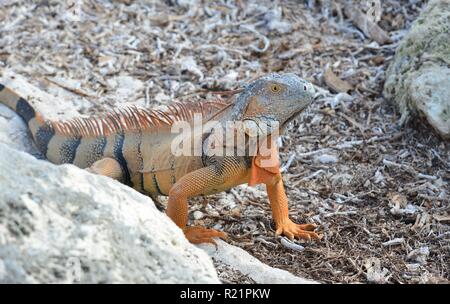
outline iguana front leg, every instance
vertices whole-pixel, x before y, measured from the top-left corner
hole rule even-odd
[[[187,199],[194,196],[216,192],[229,188],[228,184],[239,183],[239,180],[244,180],[247,173],[247,170],[243,164],[235,159],[230,159],[224,158],[220,164],[208,166],[189,173],[181,178],[178,182],[174,184],[169,192],[169,199],[166,214],[183,230],[186,237],[190,242],[195,244],[202,243],[210,243],[215,244],[213,237],[226,238],[226,233],[197,226],[193,227],[187,227],[188,215],[188,206]]]
[[[294,223],[289,217],[288,204],[288,200],[285,192],[281,173],[279,167],[278,149],[273,141],[270,147],[270,153],[264,156],[259,154],[253,158],[250,176],[249,185],[265,183],[272,211],[273,217],[276,227],[276,235],[280,235],[283,234],[292,239],[296,237],[308,240],[320,238],[313,230],[317,227],[313,224],[304,224],[302,225]]]
[[[281,174],[279,172],[274,175],[272,179],[266,181],[266,186],[276,228],[276,235],[285,234],[288,238],[293,239],[296,237],[308,240],[315,239],[319,239],[319,236],[313,231],[317,226],[313,224],[296,224],[289,218],[288,211],[288,200],[284,190]]]

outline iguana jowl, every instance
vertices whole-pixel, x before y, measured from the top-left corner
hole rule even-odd
[[[288,204],[278,164],[267,167],[260,164],[267,156],[260,155],[226,156],[177,156],[170,152],[173,139],[179,134],[171,132],[171,126],[178,121],[191,121],[196,113],[201,114],[204,122],[214,120],[220,123],[238,120],[251,123],[259,129],[272,122],[278,122],[282,130],[294,118],[308,106],[313,99],[314,91],[312,84],[293,74],[271,74],[260,78],[249,84],[238,94],[234,95],[229,102],[181,103],[170,105],[166,111],[150,110],[134,108],[118,110],[100,117],[82,118],[65,121],[48,121],[27,102],[13,91],[0,84],[0,102],[8,106],[20,115],[28,125],[36,145],[49,161],[56,164],[70,163],[95,173],[111,177],[153,197],[160,195],[169,195],[166,214],[183,230],[188,240],[193,243],[214,243],[213,237],[226,237],[226,233],[201,227],[188,227],[188,198],[220,192],[245,183],[252,185],[259,183],[265,183],[276,227],[276,235],[283,234],[290,238],[317,239],[318,235],[314,232],[315,224],[296,224],[288,217]],[[272,158],[278,160],[277,147],[271,144]],[[265,136],[273,143],[271,132],[258,134]],[[208,135],[203,135],[202,141],[208,140]]]

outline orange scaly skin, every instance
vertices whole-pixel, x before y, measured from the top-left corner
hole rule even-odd
[[[317,227],[313,224],[304,224],[302,225],[294,223],[288,216],[288,201],[285,193],[281,175],[279,171],[277,174],[273,176],[271,180],[265,182],[273,215],[276,226],[276,235],[280,235],[283,234],[292,239],[296,237],[308,240],[320,238],[313,230]]]
[[[285,235],[292,240],[296,237],[308,240],[320,238],[314,231],[317,225],[311,224],[302,224],[304,225],[295,224],[289,217],[288,204],[288,200],[286,195],[278,162],[278,150],[273,140],[271,146],[272,151],[269,158],[273,158],[276,161],[274,166],[270,167],[261,168],[260,163],[262,159],[268,159],[269,157],[257,156],[253,158],[253,162],[249,184],[250,185],[261,183],[265,184],[271,207],[274,221],[276,226],[276,235]]]
[[[64,122],[55,122],[46,120],[25,100],[11,90],[0,84],[0,101],[18,113],[27,123],[37,148],[54,164],[70,163],[96,174],[105,175],[120,181],[156,199],[160,195],[169,195],[167,214],[183,231],[186,237],[192,243],[215,243],[213,237],[226,238],[226,233],[201,227],[188,227],[188,199],[195,196],[211,194],[227,190],[237,185],[247,183],[251,185],[265,183],[276,228],[276,235],[285,235],[291,239],[296,237],[308,240],[320,238],[314,231],[316,225],[310,224],[299,225],[291,221],[288,213],[288,203],[279,169],[278,150],[275,145],[276,133],[263,127],[278,122],[282,129],[313,101],[314,91],[312,84],[292,74],[272,74],[260,78],[249,84],[241,90],[237,90],[228,103],[218,102],[209,102],[201,104],[172,104],[167,111],[162,111],[132,108],[127,110],[119,110],[102,117],[83,118]],[[222,126],[229,121],[243,121],[247,126],[244,131],[246,139],[256,136],[269,140],[271,154],[267,157],[258,146],[257,155],[211,156],[203,144],[209,140],[211,133],[201,138],[202,147],[201,156],[177,156],[172,153],[171,145],[176,135],[171,133],[171,128],[177,121],[187,121],[193,123],[194,114],[200,114],[205,122],[216,121]],[[264,161],[270,159],[274,160],[270,166],[264,165]],[[251,133],[246,128],[253,129]]]

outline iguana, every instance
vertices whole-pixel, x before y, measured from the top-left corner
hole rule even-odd
[[[218,101],[191,103],[174,103],[165,110],[151,110],[134,107],[111,112],[102,116],[86,118],[78,118],[66,121],[48,121],[26,101],[12,90],[0,84],[0,102],[12,109],[27,123],[35,144],[42,154],[51,162],[57,164],[69,163],[94,173],[114,178],[153,198],[162,195],[169,196],[166,213],[183,231],[187,239],[192,243],[215,243],[213,237],[227,238],[224,232],[198,226],[188,227],[188,198],[200,195],[207,195],[227,190],[235,186],[246,183],[250,185],[265,183],[276,228],[276,235],[282,234],[292,239],[296,237],[309,240],[319,238],[314,224],[296,224],[288,217],[288,203],[283,184],[278,161],[278,151],[274,142],[276,135],[270,129],[262,130],[272,122],[278,122],[282,129],[312,102],[314,94],[313,85],[293,74],[270,74],[259,78],[248,84],[238,93],[231,96],[228,102]],[[228,121],[241,121],[256,128],[258,136],[268,139],[271,155],[262,155],[258,149],[254,155],[210,155],[204,145],[215,132],[203,133],[200,140],[202,147],[201,155],[175,155],[172,150],[172,141],[181,134],[170,132],[175,123],[185,121],[192,123],[196,114],[201,116],[204,122],[216,121],[220,125]],[[274,164],[267,166],[261,165],[265,159],[277,160]],[[249,141],[249,134],[250,127],[245,131],[246,145]]]

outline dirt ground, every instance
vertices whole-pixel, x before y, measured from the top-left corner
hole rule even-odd
[[[398,43],[427,1],[383,1],[380,25],[392,38],[393,43],[380,46],[362,33],[346,18],[338,1],[197,1],[193,0],[139,1],[24,1],[6,0],[0,11],[0,70],[11,69],[52,94],[72,94],[85,102],[74,105],[81,114],[99,113],[115,106],[133,103],[148,106],[166,104],[176,99],[185,101],[212,97],[199,89],[223,90],[238,88],[251,79],[268,72],[293,72],[315,84],[320,95],[308,111],[291,124],[281,141],[282,168],[292,217],[299,223],[314,222],[323,236],[320,242],[304,243],[275,238],[270,209],[263,187],[240,186],[226,193],[192,200],[191,222],[224,230],[230,235],[229,242],[246,250],[267,264],[287,270],[297,275],[327,283],[448,283],[450,278],[450,217],[449,194],[450,165],[449,144],[436,136],[424,122],[415,119],[400,127],[395,107],[383,98],[382,91],[385,73]],[[349,86],[348,94],[335,92],[324,80],[325,71],[330,69]],[[251,283],[249,279],[220,265],[218,269],[224,282]],[[367,9],[366,1],[358,1],[357,8]]]

